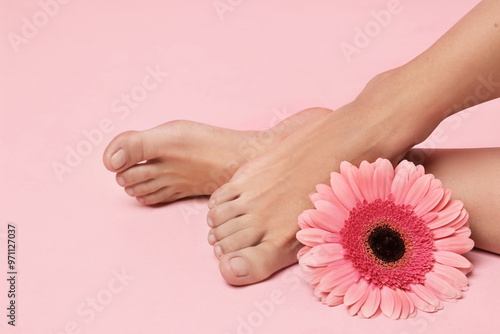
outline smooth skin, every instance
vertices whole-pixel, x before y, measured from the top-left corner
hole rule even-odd
[[[314,114],[258,152],[254,158],[234,149],[234,143],[249,142],[256,135],[217,128],[207,130],[215,139],[210,141],[201,126],[178,132],[173,141],[167,124],[163,130],[121,134],[110,143],[104,154],[104,163],[109,170],[117,173],[117,181],[145,204],[171,201],[184,196],[200,194],[199,188],[214,180],[207,172],[224,170],[230,179],[219,182],[209,201],[208,223],[211,228],[208,239],[220,261],[220,271],[226,281],[235,285],[245,285],[261,281],[280,269],[296,262],[296,255],[301,246],[294,236],[298,230],[297,217],[303,210],[313,208],[308,196],[318,183],[328,183],[330,173],[338,170],[343,159],[357,165],[363,160],[373,161],[379,157],[387,158],[395,164],[415,145],[425,140],[440,122],[449,116],[471,106],[500,97],[500,0],[485,0],[479,4],[426,51],[405,65],[378,75],[371,80],[355,100],[333,112],[318,107],[308,110]],[[494,186],[498,177],[498,149],[469,152],[461,151],[436,151],[426,157],[424,165],[450,188],[456,197],[462,199],[470,212],[471,228],[477,247],[497,253],[500,234],[498,226],[499,192]],[[464,166],[473,156],[475,169],[458,167],[447,162],[453,161]],[[221,152],[218,163],[205,154],[206,150]],[[219,163],[221,158],[238,163],[230,168]]]

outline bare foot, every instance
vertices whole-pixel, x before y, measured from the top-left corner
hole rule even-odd
[[[357,163],[363,160],[374,160],[378,157],[386,157],[393,160],[399,159],[377,144],[381,141],[392,144],[390,139],[380,133],[380,129],[371,129],[373,123],[346,111],[348,106],[324,117],[322,121],[303,129],[288,137],[275,147],[243,165],[235,174],[231,180],[213,193],[209,201],[208,225],[212,227],[208,236],[209,243],[214,246],[214,252],[220,260],[220,271],[226,281],[234,285],[244,285],[261,281],[280,269],[297,262],[297,253],[301,246],[295,236],[298,230],[297,217],[304,210],[313,207],[307,195],[315,191],[315,185],[329,182],[330,173],[338,169],[342,159]]]
[[[120,134],[112,140],[104,152],[103,161],[107,169],[116,173],[116,182],[124,188],[126,193],[144,204],[154,204],[171,202],[181,198],[200,195],[209,195],[232,177],[234,173],[243,163],[275,146],[290,134],[328,114],[331,110],[320,108],[311,108],[296,114],[267,131],[238,131],[220,128],[189,121],[172,121],[146,131],[128,131]]]

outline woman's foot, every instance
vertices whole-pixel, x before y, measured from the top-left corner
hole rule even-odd
[[[144,204],[154,204],[171,202],[181,198],[200,195],[209,195],[229,180],[237,169],[245,162],[261,154],[281,142],[284,138],[328,114],[331,110],[320,108],[311,108],[298,113],[283,121],[274,127],[265,131],[238,131],[220,128],[189,121],[172,121],[146,131],[128,131],[120,134],[112,140],[104,152],[103,161],[107,169],[116,173],[116,182],[124,188],[126,193]]]
[[[363,160],[374,160],[379,157],[385,157],[395,161],[402,156],[398,153],[394,153],[385,147],[393,147],[395,152],[403,152],[404,148],[398,147],[402,142],[394,145],[389,129],[373,128],[374,122],[346,110],[351,108],[347,106],[323,118],[323,121],[301,130],[283,140],[280,144],[245,164],[238,170],[230,181],[213,193],[209,201],[208,225],[212,228],[208,236],[209,243],[214,246],[214,252],[220,260],[220,271],[226,281],[234,285],[244,285],[261,281],[280,269],[296,262],[297,251],[302,247],[295,237],[298,228],[297,217],[304,210],[313,207],[307,195],[315,191],[315,186],[320,183],[329,183],[330,173],[338,169],[342,160],[347,160],[357,165]]]

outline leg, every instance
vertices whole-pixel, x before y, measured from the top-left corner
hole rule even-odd
[[[423,150],[415,149],[410,151],[407,156],[409,160],[415,160],[415,163],[423,163],[427,173],[432,173],[443,182],[444,186],[452,191],[452,197],[463,201],[466,209],[470,215],[469,221],[473,239],[476,247],[492,252],[500,253],[500,148],[485,148],[483,149],[475,149]]]
[[[337,171],[343,159],[357,165],[363,160],[374,161],[379,157],[387,158],[394,163],[401,159],[410,148],[424,140],[445,117],[476,104],[500,97],[500,58],[499,17],[500,1],[484,0],[479,4],[430,48],[407,64],[379,75],[372,79],[355,100],[323,118],[320,122],[285,139],[278,145],[243,165],[229,182],[214,192],[209,202],[208,224],[212,227],[208,237],[220,262],[221,275],[231,284],[240,285],[255,283],[266,278],[276,271],[295,262],[297,252],[300,246],[294,235],[298,232],[297,217],[303,210],[312,207],[307,194],[314,191],[316,184],[328,182],[331,171]]]
[[[323,108],[310,108],[294,115],[267,131],[236,131],[188,121],[176,121],[167,123],[146,131],[129,131],[121,134],[114,138],[104,152],[103,161],[107,169],[116,173],[116,180],[119,185],[124,187],[127,194],[136,198],[140,202],[146,204],[166,203],[185,197],[200,195],[209,195],[216,189],[229,180],[234,173],[243,163],[276,145],[289,135],[301,128],[317,121],[331,111]]]

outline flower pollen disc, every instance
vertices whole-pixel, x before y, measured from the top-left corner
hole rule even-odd
[[[363,277],[380,287],[384,285],[394,288],[409,289],[410,284],[422,284],[425,280],[425,276],[433,267],[434,259],[432,254],[434,245],[432,233],[420,217],[405,205],[397,205],[392,201],[378,199],[372,202],[360,204],[352,210],[341,232],[342,244],[346,252],[346,257],[350,259]]]
[[[389,227],[385,226],[379,226],[372,231],[368,238],[368,244],[370,248],[376,257],[381,260],[387,263],[391,263],[395,262],[404,256],[405,252],[405,246],[404,241],[399,233]]]

